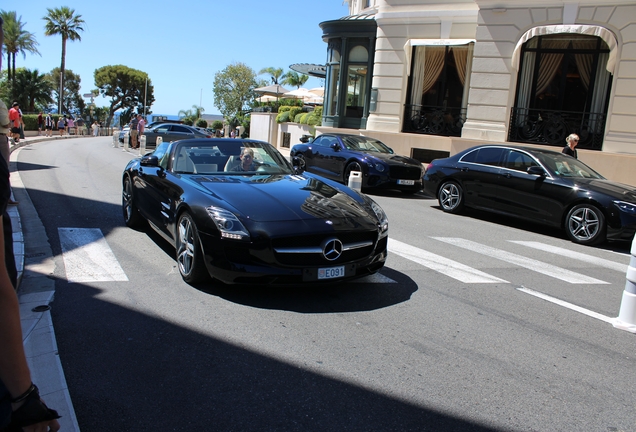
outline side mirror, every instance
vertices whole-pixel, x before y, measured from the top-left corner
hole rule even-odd
[[[334,151],[338,151],[340,150],[340,146],[336,141],[334,144],[333,142],[330,146]]]
[[[158,167],[159,165],[159,161],[157,156],[153,155],[146,155],[148,156],[143,156],[140,161],[140,165],[143,166],[154,167]]]
[[[527,173],[531,175],[536,175],[541,177],[545,177],[546,175],[546,173],[544,169],[539,166],[532,166],[527,169]]]

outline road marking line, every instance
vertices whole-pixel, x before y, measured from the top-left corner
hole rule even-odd
[[[615,318],[611,318],[603,315],[558,299],[531,289],[520,287],[521,288],[516,288],[517,290],[534,296],[553,303],[564,307],[611,324],[615,323]]]
[[[559,247],[553,246],[538,242],[530,241],[514,241],[510,240],[510,242],[543,251],[574,259],[595,265],[618,271],[623,273],[627,273],[628,265],[619,263],[612,261],[589,255]]]
[[[506,281],[460,263],[415,247],[409,245],[393,239],[389,238],[388,245],[389,252],[396,254],[417,263],[457,280],[466,283],[509,283]]]
[[[565,269],[543,262],[529,258],[499,249],[494,248],[471,241],[459,238],[431,237],[437,240],[501,260],[516,265],[524,267],[536,272],[559,279],[572,284],[608,284],[608,282],[603,281],[590,277]]]
[[[58,228],[59,237],[62,250],[67,279],[69,283],[97,282],[106,281],[128,281],[127,277],[102,234],[101,229],[62,228]]]

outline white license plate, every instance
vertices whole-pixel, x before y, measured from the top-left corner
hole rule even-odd
[[[318,279],[330,279],[344,277],[345,275],[345,266],[340,266],[339,267],[323,268],[318,268]]]
[[[414,185],[415,183],[415,181],[413,180],[398,180],[397,183],[399,185]]]

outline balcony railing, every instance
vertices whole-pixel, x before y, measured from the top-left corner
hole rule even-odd
[[[571,133],[576,133],[580,139],[578,148],[597,150],[601,150],[606,119],[606,113],[586,113],[548,110],[513,108],[511,112],[511,118],[509,134],[509,141],[514,142],[566,146],[565,138]]]
[[[466,110],[461,108],[453,108],[438,106],[405,105],[405,114],[403,128],[404,132],[446,136],[461,136],[461,131],[466,119]]]

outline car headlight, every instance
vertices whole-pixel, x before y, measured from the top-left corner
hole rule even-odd
[[[380,232],[382,237],[388,234],[388,218],[384,211],[376,202],[372,201],[371,200],[370,205],[376,216],[379,222]]]
[[[379,172],[384,172],[386,169],[385,165],[384,165],[381,163],[377,163],[374,165],[376,170]]]
[[[614,203],[621,211],[632,214],[636,214],[636,204],[631,203],[622,201],[615,200],[617,201],[613,201]]]
[[[250,236],[247,230],[235,215],[231,212],[225,209],[211,206],[206,208],[208,213],[221,233],[221,237],[224,238],[239,240],[249,240]]]

